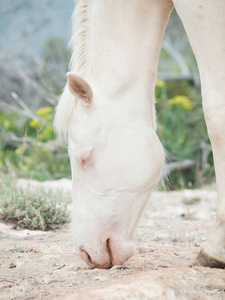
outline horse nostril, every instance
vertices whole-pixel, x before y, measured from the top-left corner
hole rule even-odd
[[[79,250],[81,251],[81,255],[86,262],[89,266],[93,267],[93,262],[89,254],[84,250]]]
[[[110,246],[110,240],[109,237],[106,241],[107,249],[110,259],[111,268],[114,264],[113,263],[113,257]]]
[[[91,264],[93,264],[92,260],[89,254],[87,252],[88,260],[90,263]]]

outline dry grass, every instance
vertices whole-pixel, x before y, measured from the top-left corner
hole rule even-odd
[[[0,194],[0,216],[3,221],[13,223],[15,228],[19,227],[34,230],[48,230],[57,229],[70,222],[70,214],[67,209],[67,204],[60,201],[56,195],[39,193],[28,190],[25,191],[21,190],[17,190],[12,187],[12,182],[10,179],[10,183],[0,178],[1,185]]]

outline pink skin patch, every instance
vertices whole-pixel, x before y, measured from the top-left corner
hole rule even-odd
[[[82,155],[80,160],[81,162],[81,166],[83,167],[89,163],[91,162],[93,155],[93,150],[90,151]]]

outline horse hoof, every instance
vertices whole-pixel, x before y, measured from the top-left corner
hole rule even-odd
[[[201,266],[205,267],[216,268],[225,269],[225,263],[214,258],[207,254],[202,250],[201,250],[197,256],[195,261],[193,265],[191,266]]]

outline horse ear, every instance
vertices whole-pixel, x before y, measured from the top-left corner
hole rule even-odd
[[[77,75],[71,72],[69,72],[68,74],[67,72],[68,83],[69,89],[72,94],[78,98],[82,100],[86,103],[89,104],[92,102],[93,96],[93,92],[90,86],[84,79]]]

